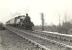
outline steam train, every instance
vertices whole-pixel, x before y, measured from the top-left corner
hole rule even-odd
[[[8,21],[6,23],[7,26],[11,26],[24,29],[27,30],[33,30],[34,25],[29,16],[28,15],[27,13],[25,17],[25,15],[21,15],[11,19]]]

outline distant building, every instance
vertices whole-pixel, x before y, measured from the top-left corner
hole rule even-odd
[[[0,30],[4,30],[5,28],[4,29],[4,24],[0,22]]]

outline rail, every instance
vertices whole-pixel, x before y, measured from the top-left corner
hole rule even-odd
[[[43,37],[32,34],[33,36],[41,38],[40,38],[48,41],[52,43],[54,43],[60,46],[61,46],[72,49],[72,46],[71,46],[52,40]],[[49,48],[46,47],[28,38],[26,38],[27,39],[33,43],[35,43],[35,45],[38,45],[40,47],[43,48],[43,49],[48,50]],[[8,28],[7,28],[8,30],[13,32],[22,37],[25,38],[23,35],[20,34],[17,34],[18,32],[13,31]],[[23,32],[23,33],[29,34],[28,32],[25,32],[26,31],[18,30],[17,28],[16,30]],[[15,29],[14,27],[13,29]],[[11,27],[12,28],[12,27]]]

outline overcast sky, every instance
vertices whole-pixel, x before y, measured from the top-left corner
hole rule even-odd
[[[40,25],[41,23],[41,17],[40,13],[44,12],[42,13],[44,13],[45,25],[52,24],[58,24],[59,23],[59,15],[61,20],[60,21],[61,22],[66,18],[64,16],[66,15],[67,16],[67,20],[70,20],[72,15],[72,0],[0,0],[0,21],[4,23],[8,20],[16,16],[16,15],[23,14],[25,15],[25,13],[29,13],[29,15],[31,18],[31,19],[35,25]]]

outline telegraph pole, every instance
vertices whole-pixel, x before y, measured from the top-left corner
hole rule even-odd
[[[64,17],[65,15],[65,22],[67,22],[67,13],[65,13]]]
[[[44,15],[45,14],[41,13],[41,17],[42,23],[42,32],[44,29]]]
[[[59,27],[61,25],[60,22],[60,14],[59,17]]]

